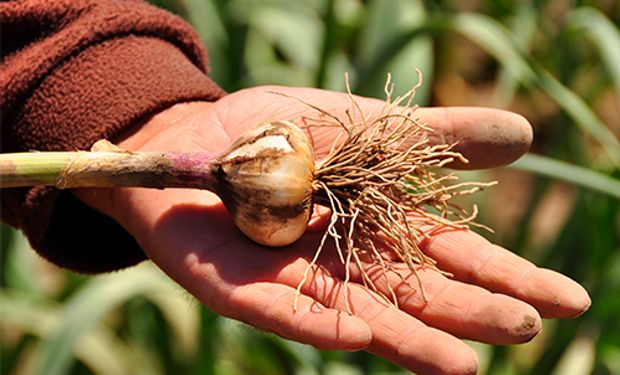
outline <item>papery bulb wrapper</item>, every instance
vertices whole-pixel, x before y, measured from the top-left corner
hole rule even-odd
[[[297,240],[305,231],[312,209],[312,186],[314,170],[314,161],[312,149],[304,132],[291,122],[277,121],[263,124],[241,135],[215,163],[215,175],[218,181],[218,193],[230,213],[235,224],[251,239],[261,244],[271,246],[285,246]]]

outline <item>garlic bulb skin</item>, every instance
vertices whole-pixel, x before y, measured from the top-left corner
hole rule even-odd
[[[312,148],[304,132],[295,125],[284,121],[275,121],[262,124],[241,135],[214,164],[214,175],[217,180],[217,192],[230,213],[235,224],[250,238],[260,244],[277,247],[289,245],[298,239],[305,232],[312,208],[314,161]]]

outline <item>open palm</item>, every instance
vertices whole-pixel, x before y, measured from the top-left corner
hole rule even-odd
[[[453,274],[452,279],[430,270],[419,272],[428,302],[423,301],[421,294],[393,276],[392,284],[397,294],[399,308],[392,307],[356,282],[361,282],[359,270],[353,270],[347,293],[343,286],[344,272],[342,264],[329,252],[319,260],[320,267],[303,286],[297,312],[293,311],[296,289],[321,237],[325,222],[318,214],[313,218],[307,232],[300,240],[285,248],[265,248],[250,241],[234,226],[218,197],[206,191],[179,189],[160,191],[143,189],[115,189],[107,191],[84,190],[77,193],[82,199],[117,220],[136,238],[150,259],[209,308],[223,315],[322,349],[367,350],[414,371],[425,373],[476,373],[477,361],[475,352],[458,338],[497,344],[521,343],[531,339],[541,328],[541,317],[574,317],[589,308],[590,300],[584,289],[571,280],[553,271],[542,269],[469,231],[442,231],[420,246],[427,254],[438,261],[438,267]],[[274,87],[259,87],[234,93],[214,103],[199,102],[177,105],[153,117],[121,143],[121,147],[138,150],[220,151],[246,129],[267,120],[297,120],[314,112],[306,106],[289,98],[274,95],[268,91],[285,92],[341,115],[350,105],[349,98],[343,94],[315,89]],[[459,150],[470,159],[469,168],[498,166],[514,160],[527,150],[532,137],[529,125],[522,117],[507,112],[477,108],[423,109],[418,112],[422,120],[435,129],[434,140],[448,142],[459,141]],[[315,129],[312,136],[317,156],[326,153],[334,135],[331,129]],[[367,114],[380,111],[382,101],[359,98],[360,105]],[[349,298],[352,314],[347,313],[345,298]]]

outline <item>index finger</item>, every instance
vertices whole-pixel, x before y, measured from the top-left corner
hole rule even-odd
[[[475,169],[490,168],[508,164],[516,160],[528,151],[533,139],[532,127],[524,117],[512,112],[490,108],[470,107],[433,107],[419,109],[420,120],[428,124],[436,131],[430,134],[431,141],[436,144],[449,144],[456,143],[455,151],[461,152],[469,161],[468,165],[457,161],[448,166],[457,169]]]
[[[506,165],[518,159],[529,150],[533,139],[532,127],[524,117],[512,112],[497,109],[477,107],[424,107],[416,109],[413,115],[422,124],[429,126],[433,131],[429,133],[430,142],[436,145],[449,144],[455,144],[453,150],[459,152],[467,159],[468,163],[457,161],[451,163],[446,166],[455,169],[476,169],[491,168]],[[333,128],[320,128],[312,132],[315,146],[328,148],[334,140],[334,133]],[[375,99],[359,98],[360,107],[365,114],[378,112],[385,103]]]
[[[434,144],[456,144],[454,150],[463,154],[469,163],[455,162],[447,166],[457,169],[471,169],[490,168],[504,165],[516,160],[529,150],[533,138],[532,127],[524,117],[515,113],[498,109],[478,107],[419,107],[411,116],[418,118],[420,123],[427,125],[434,130],[430,135],[430,141]],[[343,93],[320,89],[281,87],[268,86],[254,89],[262,92],[267,95],[253,95],[238,102],[243,103],[245,113],[249,107],[272,111],[264,114],[266,119],[293,119],[306,116],[316,116],[318,112],[307,105],[309,104],[343,120],[347,119],[349,114],[355,118],[363,117],[371,119],[382,114],[386,106],[385,100],[356,96],[350,96]],[[312,134],[316,149],[328,150],[335,139],[335,129],[328,127],[313,128]],[[281,104],[274,110],[274,99]],[[231,100],[231,105],[236,105],[235,100]],[[236,94],[245,96],[243,91]],[[277,97],[274,92],[284,95]]]

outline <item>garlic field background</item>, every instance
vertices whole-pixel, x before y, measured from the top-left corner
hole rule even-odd
[[[503,348],[471,343],[480,355],[480,374],[553,374],[557,375],[620,374],[620,116],[620,1],[516,0],[368,0],[230,0],[159,0],[151,2],[177,13],[195,26],[210,51],[212,77],[228,91],[261,84],[302,85],[344,90],[343,73],[349,72],[354,93],[382,98],[385,76],[390,71],[399,90],[404,93],[416,80],[415,67],[424,73],[425,84],[418,92],[418,105],[476,105],[509,109],[525,115],[536,129],[532,153],[505,169],[462,173],[466,178],[500,181],[498,186],[472,197],[481,207],[480,221],[496,229],[487,237],[542,266],[564,273],[584,284],[594,301],[590,310],[579,319],[545,322],[543,332],[528,344]],[[20,235],[3,226],[0,257],[0,374],[284,374],[311,375],[404,374],[403,370],[366,353],[324,352],[285,340],[220,317],[202,307],[148,263],[122,272],[93,278],[64,272],[40,260]]]

